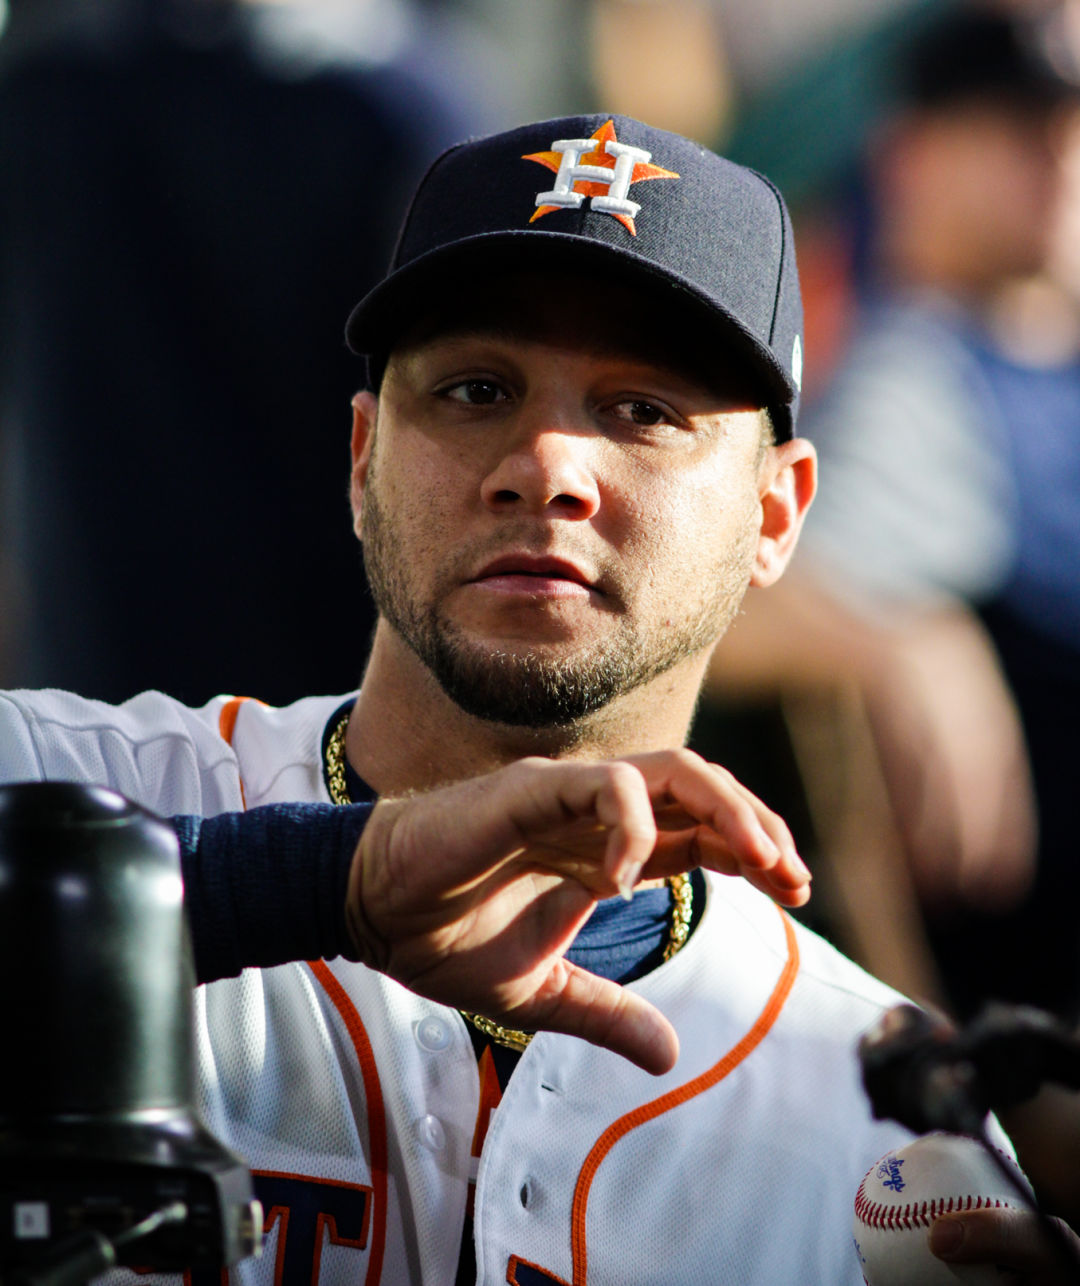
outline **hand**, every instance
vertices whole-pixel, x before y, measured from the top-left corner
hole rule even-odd
[[[640,881],[665,877],[698,866],[745,878],[784,905],[799,906],[809,897],[809,874],[798,857],[786,824],[724,770],[683,749],[594,764],[525,759],[482,777],[409,798],[380,800],[365,827],[351,874],[346,912],[359,957],[429,999],[479,1012],[515,1027],[571,1033],[618,1052],[653,1074],[671,1069],[678,1056],[678,1039],[669,1022],[641,996],[565,961],[564,954],[600,899],[621,892],[626,897]]]
[[[931,1226],[929,1240],[931,1251],[947,1263],[995,1266],[1001,1271],[1001,1282],[1010,1286],[1074,1286],[1080,1278],[1080,1238],[1061,1220],[1053,1220],[1061,1231],[1060,1246],[1054,1243],[1033,1213],[1016,1209],[988,1207],[939,1217]]]

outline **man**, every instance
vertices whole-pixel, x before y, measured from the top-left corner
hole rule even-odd
[[[896,998],[763,899],[752,883],[790,906],[805,900],[807,878],[783,823],[721,769],[682,750],[709,655],[749,584],[770,585],[788,562],[816,484],[813,447],[793,435],[800,371],[800,312],[789,222],[780,197],[765,181],[685,140],[624,118],[547,121],[453,149],[430,169],[410,208],[390,274],[350,318],[349,342],[369,357],[372,387],[354,402],[352,505],[380,615],[362,688],[354,698],[310,698],[282,711],[223,697],[197,712],[150,692],[114,710],[61,693],[12,694],[0,703],[6,775],[103,780],[161,812],[227,816],[202,823],[202,835],[257,826],[272,853],[297,817],[255,805],[353,801],[353,808],[310,810],[299,832],[317,853],[349,819],[327,902],[348,922],[311,930],[322,954],[354,956],[299,965],[295,942],[264,924],[320,915],[291,896],[288,870],[218,862],[199,845],[190,869],[204,977],[236,970],[206,962],[234,919],[246,936],[247,898],[278,900],[233,953],[242,973],[199,989],[201,1103],[210,1127],[251,1161],[271,1229],[265,1256],[236,1270],[244,1280],[411,1282],[859,1282],[849,1238],[852,1198],[862,1173],[906,1132],[870,1119],[853,1052],[856,1037]],[[333,603],[313,607],[313,625],[336,647]],[[233,878],[240,883],[204,901],[200,881]],[[748,883],[682,872],[746,872]]]

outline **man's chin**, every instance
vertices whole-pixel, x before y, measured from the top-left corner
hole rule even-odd
[[[482,720],[522,729],[565,728],[584,719],[607,705],[626,685],[625,667],[563,648],[505,645],[464,647],[459,644],[422,657],[447,696],[465,712]]]
[[[437,631],[438,642],[429,637],[426,644],[442,653],[453,656],[458,663],[479,671],[489,667],[493,670],[531,672],[536,669],[552,673],[608,665],[608,658],[625,648],[625,640],[618,631],[607,628],[588,628],[564,620],[550,619],[539,623],[534,629],[531,621],[524,629],[518,620],[518,631],[462,627],[456,622]]]

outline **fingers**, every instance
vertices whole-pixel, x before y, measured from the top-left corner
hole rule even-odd
[[[797,908],[806,904],[810,897],[810,873],[797,854],[782,854],[776,862],[766,868],[758,869],[739,862],[730,853],[726,846],[712,838],[707,831],[698,835],[699,864],[708,869],[732,876],[740,876],[753,886],[779,904],[786,907]]]
[[[603,766],[606,770],[597,782],[592,799],[582,798],[578,805],[584,813],[593,808],[598,823],[609,830],[602,868],[623,897],[628,900],[643,868],[654,850],[657,832],[653,808],[645,782],[638,770],[629,764],[617,763]]]
[[[1068,1286],[1075,1283],[1080,1265],[1080,1240],[1062,1221],[1054,1220],[1060,1235],[1052,1238],[1033,1212],[1008,1208],[988,1208],[939,1217],[932,1225],[929,1234],[930,1249],[936,1256],[950,1263],[994,1265],[1013,1272],[1013,1280],[1029,1286]]]
[[[534,1026],[577,1036],[626,1058],[650,1074],[661,1075],[675,1066],[680,1045],[672,1024],[653,1006],[637,994],[565,961],[562,984],[555,998],[546,1003]]]
[[[681,806],[699,822],[707,824],[737,852],[743,862],[764,868],[775,862],[785,846],[794,851],[793,842],[785,824],[726,770],[686,750],[644,756],[634,760],[643,773],[655,803],[671,801]]]
[[[608,896],[616,889],[626,898],[639,878],[671,875],[699,864],[725,874],[745,876],[754,886],[785,906],[802,906],[809,897],[810,873],[799,858],[792,836],[783,820],[724,769],[685,749],[632,757],[625,761],[588,765],[532,760],[521,762],[523,796],[514,815],[515,831],[525,849],[541,835],[547,842],[543,861],[582,881],[599,896]],[[582,861],[581,839],[606,833],[602,863]],[[575,823],[594,825],[594,832],[575,828]],[[550,840],[553,828],[559,831],[559,841]],[[529,856],[539,857],[534,846]]]
[[[630,762],[620,761],[592,764],[560,763],[530,758],[507,768],[505,801],[514,832],[519,860],[557,870],[589,887],[600,898],[617,892],[628,898],[641,870],[655,847],[656,826],[649,794],[640,772]]]
[[[809,898],[810,874],[798,855],[791,833],[782,819],[724,769],[686,750],[639,757],[631,761],[641,770],[649,789],[661,831],[660,852],[666,847],[663,832],[697,823],[696,832],[678,837],[684,842],[692,841],[697,850],[692,862],[723,873],[743,876],[768,895],[788,906],[800,906]],[[649,875],[675,873],[650,866]],[[675,851],[668,836],[668,853]]]
[[[434,882],[467,882],[504,861],[521,860],[556,869],[589,886],[600,898],[618,891],[627,897],[639,878],[673,874],[699,864],[727,874],[741,874],[784,905],[801,905],[808,898],[809,873],[799,858],[785,822],[726,771],[685,749],[596,764],[557,762],[538,758],[521,760],[494,775],[409,800],[412,857]],[[439,877],[425,858],[435,848],[442,854]],[[658,820],[669,834],[657,845]]]

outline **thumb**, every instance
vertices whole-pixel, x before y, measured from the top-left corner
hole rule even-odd
[[[651,1074],[659,1075],[670,1070],[677,1061],[679,1049],[678,1037],[669,1021],[651,1004],[636,993],[563,960],[564,984],[556,995],[546,1003],[538,1027],[576,1036],[621,1055]]]
[[[1022,1279],[1049,1283],[1076,1279],[1054,1276],[1053,1269],[1060,1264],[1064,1246],[1058,1244],[1059,1238],[1051,1239],[1047,1230],[1033,1212],[1010,1208],[987,1208],[942,1216],[935,1220],[929,1232],[929,1245],[933,1254],[947,1262],[993,1264],[1000,1267],[1038,1276]],[[1067,1228],[1061,1224],[1063,1238],[1069,1235]]]

